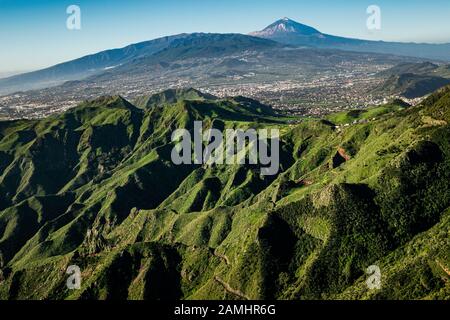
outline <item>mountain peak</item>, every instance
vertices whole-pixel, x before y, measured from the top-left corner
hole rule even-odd
[[[78,107],[104,107],[108,108],[127,109],[135,109],[135,106],[133,105],[120,95],[104,95],[106,96],[101,96],[96,98],[90,99],[87,100],[81,103]]]
[[[290,34],[293,34],[306,36],[317,35],[321,35],[321,32],[311,27],[297,22],[287,17],[278,20],[273,23],[261,31],[251,33],[251,35],[263,37],[273,37],[282,36]]]
[[[158,105],[171,104],[176,103],[183,100],[192,100],[196,101],[201,100],[213,100],[217,99],[217,97],[200,91],[193,88],[171,88],[163,91],[152,95],[147,96],[143,96],[136,98],[134,102],[137,107],[142,108],[147,108]]]

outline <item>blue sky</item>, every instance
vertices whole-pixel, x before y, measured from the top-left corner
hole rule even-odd
[[[246,33],[261,29],[276,20],[286,16],[292,19],[312,26],[325,33],[356,38],[393,41],[436,42],[450,42],[450,0],[350,0],[346,1],[324,0],[142,0],[0,0],[0,74],[4,72],[32,70],[48,66],[102,50],[124,46],[128,44],[152,39],[157,37],[185,32],[235,32]],[[382,13],[382,30],[371,33],[366,27],[366,8],[371,4],[379,5]],[[73,3],[81,8],[82,30],[70,31],[66,28],[66,8]]]

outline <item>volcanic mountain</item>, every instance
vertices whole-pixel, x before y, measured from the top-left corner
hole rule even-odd
[[[306,46],[318,48],[329,48],[353,51],[393,54],[423,58],[450,61],[450,44],[403,43],[399,42],[394,42],[374,41],[348,38],[326,34],[312,27],[297,22],[288,18],[283,18],[271,24],[261,31],[253,32],[250,35],[273,40],[286,44]]]

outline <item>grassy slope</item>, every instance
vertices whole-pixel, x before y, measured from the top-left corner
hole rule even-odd
[[[400,95],[410,99],[424,96],[429,94],[440,88],[449,84],[450,72],[450,65],[443,65],[439,66],[429,62],[424,62],[422,63],[406,63],[397,65],[387,70],[380,72],[379,75],[386,78],[383,84],[374,90],[372,92],[376,94],[389,95]]]
[[[325,117],[328,120],[337,125],[350,124],[356,121],[372,120],[372,119],[394,112],[404,109],[409,106],[406,103],[400,100],[396,100],[388,104],[369,108],[365,109],[358,109],[331,114]]]
[[[189,101],[156,96],[151,106],[138,108],[119,97],[103,98],[88,102],[64,114],[39,121],[0,122],[0,297],[14,299],[42,298],[53,299],[127,299],[242,299],[282,298],[286,299],[383,298],[449,298],[449,265],[448,221],[450,160],[450,93],[448,89],[432,96],[420,106],[395,111],[388,105],[380,112],[370,110],[368,118],[378,117],[374,121],[349,126],[338,132],[327,122],[307,121],[294,125],[285,123],[262,105],[242,98],[225,100],[194,99]],[[170,162],[171,132],[180,127],[192,129],[194,120],[203,120],[206,125],[222,128],[279,127],[282,133],[282,170],[277,177],[261,177],[256,166],[175,166]],[[379,264],[386,281],[381,290],[368,291],[364,285],[364,270],[373,263]],[[82,267],[82,290],[70,291],[65,288],[65,270],[71,263]],[[346,123],[348,116],[336,115],[329,118]]]

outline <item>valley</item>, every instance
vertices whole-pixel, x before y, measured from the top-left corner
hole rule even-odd
[[[69,82],[53,88],[21,92],[0,97],[0,116],[11,119],[20,118],[39,118],[69,109],[82,101],[102,95],[120,94],[131,101],[142,94],[155,93],[170,88],[180,88],[193,87],[220,97],[245,96],[260,100],[290,114],[318,116],[344,109],[383,103],[384,99],[383,95],[371,95],[366,93],[381,85],[382,80],[374,76],[379,72],[385,70],[403,60],[397,57],[373,56],[369,54],[354,54],[326,50],[317,52],[306,49],[291,49],[279,52],[271,49],[267,51],[238,52],[231,56],[200,58],[196,57],[173,61],[162,66],[159,64],[130,71],[128,66],[125,74],[120,70],[110,71],[103,75],[89,78],[82,81]],[[318,58],[322,63],[317,63]]]

